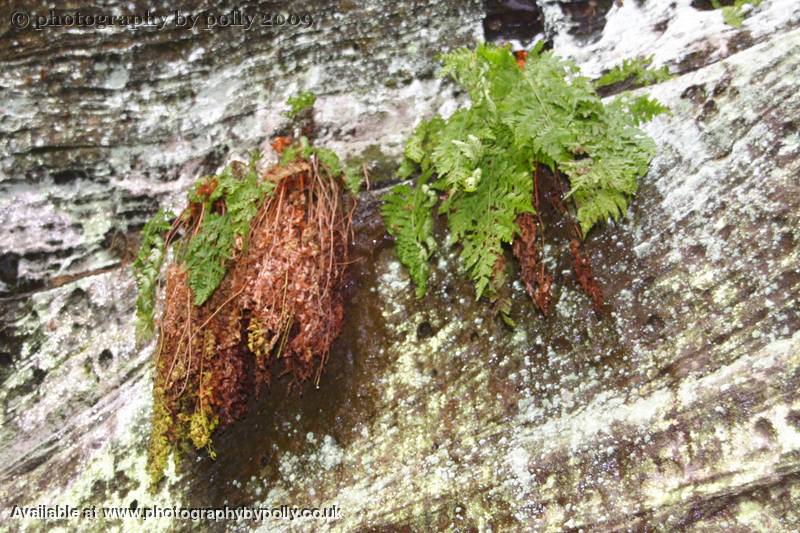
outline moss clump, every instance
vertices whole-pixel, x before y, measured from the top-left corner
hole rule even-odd
[[[341,329],[343,310],[341,288],[347,257],[353,198],[345,192],[347,180],[330,151],[303,146],[292,157],[260,174],[254,157],[249,165],[233,164],[218,175],[201,178],[188,194],[189,205],[172,225],[161,224],[160,249],[173,242],[173,260],[167,269],[164,304],[155,367],[154,402],[148,464],[153,490],[161,478],[170,454],[194,447],[215,456],[211,441],[214,432],[244,414],[248,399],[269,384],[274,365],[282,363],[288,374],[297,382],[320,376],[331,345]],[[161,262],[149,266],[157,273]]]
[[[287,104],[290,109],[286,112],[286,116],[291,119],[295,119],[304,113],[312,109],[316,101],[316,95],[310,91],[303,91],[287,99]]]
[[[156,385],[153,390],[153,410],[151,420],[151,430],[148,447],[147,471],[153,489],[163,477],[173,447],[170,441],[170,435],[173,430],[172,418],[164,402],[164,391],[162,387]]]

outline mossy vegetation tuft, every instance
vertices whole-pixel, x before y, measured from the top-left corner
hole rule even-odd
[[[233,162],[217,175],[201,177],[188,193],[187,206],[178,217],[160,210],[144,228],[139,256],[133,266],[139,288],[137,319],[140,341],[159,330],[155,358],[152,425],[147,466],[153,489],[159,483],[170,456],[186,449],[205,449],[211,457],[217,456],[211,443],[214,432],[238,419],[245,412],[248,399],[268,385],[275,369],[289,376],[293,385],[312,379],[318,384],[333,341],[340,332],[343,318],[342,285],[346,267],[354,194],[360,188],[359,175],[348,176],[333,151],[312,146],[304,135],[299,141],[281,137],[272,144],[282,156],[281,163],[259,171],[259,154],[254,154],[248,163]],[[154,316],[159,285],[163,285],[163,310],[157,322]],[[311,112],[306,112],[301,120],[311,120]],[[162,279],[163,263],[169,265]]]

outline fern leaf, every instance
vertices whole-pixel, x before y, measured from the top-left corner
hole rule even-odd
[[[668,80],[671,76],[666,65],[658,69],[652,69],[650,66],[653,60],[653,56],[642,58],[624,59],[622,63],[614,67],[595,81],[594,86],[598,89],[622,83],[631,80],[638,86],[644,86]]]
[[[159,210],[145,225],[142,231],[140,248],[132,267],[138,291],[136,303],[136,334],[137,342],[141,343],[151,338],[154,332],[154,319],[156,284],[165,256],[165,244],[163,234],[168,231],[176,214],[169,211]]]
[[[247,249],[250,224],[266,195],[271,194],[275,184],[260,180],[255,167],[256,159],[253,158],[242,176],[236,175],[231,165],[216,177],[217,185],[205,201],[207,215],[202,219],[196,235],[189,240],[183,257],[188,273],[188,284],[193,293],[195,305],[199,306],[206,302],[220,284],[227,270],[227,262],[233,256],[238,238],[242,244],[242,251]],[[223,214],[212,212],[212,205],[220,200],[225,202],[225,210]]]
[[[286,102],[290,109],[286,112],[286,116],[291,119],[295,119],[305,111],[312,109],[316,101],[316,95],[310,91],[302,91],[288,98]]]
[[[487,162],[484,172],[494,178],[482,180],[474,192],[457,192],[447,206],[448,222],[452,240],[463,245],[460,256],[463,265],[476,287],[476,297],[480,298],[490,285],[493,277],[495,263],[502,252],[502,245],[511,243],[517,232],[516,219],[519,214],[534,211],[531,202],[533,186],[530,171],[506,159],[494,158]]]
[[[576,65],[536,46],[521,69],[508,48],[485,44],[473,50],[459,49],[442,56],[443,72],[468,91],[472,103],[444,120],[438,117],[417,127],[405,146],[401,175],[406,178],[420,170],[416,188],[402,186],[389,194],[383,211],[390,232],[397,238],[399,259],[408,267],[417,286],[423,292],[428,277],[427,260],[433,249],[426,244],[431,239],[430,208],[435,200],[421,202],[420,189],[432,178],[431,187],[442,192],[445,199],[439,204],[439,212],[447,216],[452,241],[461,245],[461,261],[476,288],[477,296],[494,295],[504,245],[512,242],[517,231],[516,216],[532,211],[532,174],[538,163],[565,174],[571,184],[567,199],[572,199],[584,236],[598,222],[623,216],[632,197],[655,152],[655,143],[636,127],[668,109],[646,96],[633,99],[625,94],[606,105],[598,95],[594,85],[580,73]],[[599,84],[633,76],[641,83],[648,83],[668,77],[667,69],[648,70],[651,59],[629,61]]]
[[[436,247],[433,237],[433,226],[432,209],[436,201],[436,195],[423,183],[414,188],[404,184],[394,187],[386,196],[381,211],[388,232],[396,238],[397,253],[401,262],[408,269],[416,290],[416,295],[419,299],[426,294],[429,275],[428,261]]]
[[[670,109],[656,100],[644,95],[635,99],[627,104],[628,109],[636,125],[648,122],[660,114],[670,114]]]

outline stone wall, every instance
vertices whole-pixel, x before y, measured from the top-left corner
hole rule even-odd
[[[340,505],[344,518],[322,527],[355,531],[370,526],[512,530],[712,529],[787,531],[800,527],[800,334],[800,181],[800,78],[800,7],[790,0],[765,0],[738,29],[724,25],[720,12],[693,7],[689,1],[540,2],[312,2],[208,3],[209,12],[295,10],[313,13],[313,28],[262,31],[86,30],[56,28],[19,33],[0,20],[0,222],[0,380],[0,501],[4,510],[16,505]],[[667,65],[675,77],[648,90],[673,110],[646,126],[660,148],[626,221],[595,232],[587,246],[613,312],[597,318],[568,274],[559,275],[556,312],[546,319],[536,314],[519,286],[514,295],[515,330],[496,323],[457,274],[454,256],[437,258],[430,296],[417,302],[376,215],[381,189],[363,194],[358,217],[348,319],[319,389],[287,395],[281,383],[214,442],[220,458],[189,457],[154,496],[146,492],[145,443],[149,431],[151,346],[139,351],[133,345],[132,319],[135,290],[126,263],[142,223],[158,205],[180,205],[186,186],[200,174],[215,171],[229,156],[261,145],[284,127],[282,101],[299,88],[316,91],[323,141],[346,154],[391,160],[417,119],[453,107],[462,96],[434,77],[436,53],[483,37],[532,38],[513,13],[524,13],[559,53],[572,57],[593,77],[627,57],[654,55],[654,66]],[[263,527],[317,531],[322,524],[270,522]],[[147,530],[188,527],[188,523],[165,520],[138,525]],[[553,250],[553,272],[568,270],[568,257]],[[135,10],[173,10],[180,5],[134,4]],[[99,531],[120,522],[85,522]],[[30,12],[46,12],[43,4],[23,6]]]

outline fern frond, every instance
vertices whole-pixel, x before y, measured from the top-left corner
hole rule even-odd
[[[200,306],[211,296],[221,282],[227,270],[227,263],[233,256],[238,240],[241,244],[241,250],[246,252],[251,221],[256,214],[264,198],[272,192],[275,184],[260,179],[256,170],[257,158],[253,157],[244,172],[236,172],[232,166],[228,166],[224,171],[214,178],[216,185],[208,196],[197,195],[197,186],[190,196],[190,200],[196,203],[204,203],[206,214],[200,223],[197,233],[189,240],[182,258],[186,265],[188,276],[187,282],[194,296],[194,304]],[[218,201],[223,201],[225,206],[224,213],[215,213],[212,208]]]
[[[640,123],[668,110],[656,101],[643,96],[633,99],[626,94],[605,105],[590,80],[581,75],[576,65],[537,45],[520,67],[508,48],[485,44],[472,51],[462,48],[444,55],[442,74],[450,76],[470,93],[471,105],[458,110],[446,120],[437,117],[417,127],[405,146],[401,175],[406,178],[420,171],[416,188],[403,186],[390,193],[383,211],[390,231],[397,238],[399,258],[411,271],[419,292],[424,292],[428,274],[426,262],[433,248],[428,246],[429,210],[435,200],[420,201],[420,190],[432,178],[430,187],[444,195],[438,211],[447,216],[452,241],[461,245],[461,262],[475,285],[477,296],[492,295],[504,244],[512,243],[517,230],[516,219],[519,214],[532,212],[532,174],[539,163],[566,174],[571,186],[566,198],[572,200],[584,236],[597,223],[622,216],[656,150],[653,141],[637,128]],[[651,71],[646,68],[652,59],[625,62],[615,76],[635,76],[642,83],[663,79],[667,70]]]
[[[304,112],[313,108],[316,101],[316,95],[310,91],[302,91],[288,98],[286,102],[290,109],[286,112],[286,116],[291,119],[294,119]]]
[[[344,170],[343,179],[346,187],[352,196],[357,197],[360,193],[364,180],[364,176],[360,169],[348,167]]]
[[[419,299],[426,294],[429,275],[428,260],[437,247],[433,237],[433,226],[432,209],[436,201],[435,193],[422,183],[415,188],[402,184],[393,188],[385,197],[381,212],[388,232],[396,238],[397,253],[401,263],[407,267],[416,288],[416,295]]]
[[[671,76],[666,65],[658,69],[650,68],[654,56],[650,56],[623,60],[622,64],[614,67],[608,72],[603,75],[594,82],[594,87],[598,89],[631,80],[638,86],[646,86],[668,80]]]
[[[487,162],[484,172],[493,179],[482,180],[474,192],[456,192],[447,206],[448,223],[452,241],[462,245],[460,257],[463,265],[476,287],[476,298],[480,298],[491,284],[497,259],[502,253],[502,245],[511,243],[517,232],[516,219],[519,214],[534,211],[531,201],[533,187],[530,170],[514,164],[508,160],[500,158],[493,158]]]
[[[627,108],[631,115],[636,126],[650,121],[656,116],[663,114],[670,114],[669,108],[654,99],[644,95],[638,97],[631,101],[627,102]]]
[[[229,216],[210,213],[203,220],[198,232],[189,242],[185,261],[188,272],[188,284],[194,296],[194,305],[200,306],[210,297],[222,281],[227,269],[227,262],[232,256],[235,243],[235,234]]]
[[[141,343],[151,338],[154,332],[154,318],[156,287],[157,280],[165,257],[165,243],[163,234],[168,231],[175,217],[174,213],[160,209],[145,225],[142,231],[139,251],[132,267],[138,291],[136,302],[136,334],[137,342]]]
[[[734,5],[722,6],[719,0],[711,0],[712,7],[715,9],[721,9],[723,20],[725,23],[733,27],[739,28],[743,25],[746,14],[743,7],[747,4],[753,7],[759,6],[763,0],[735,0],[733,4]]]

